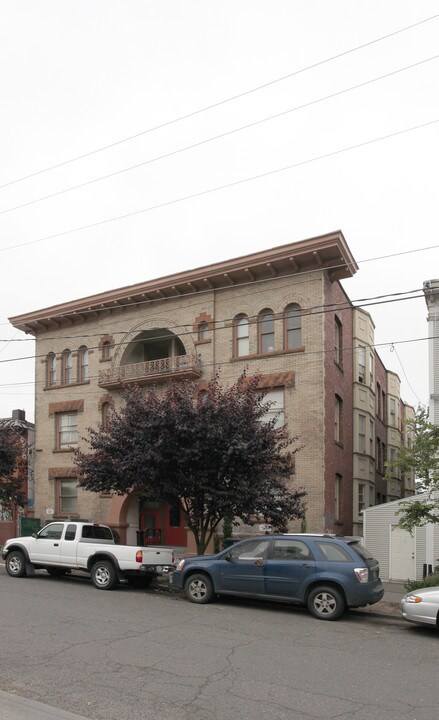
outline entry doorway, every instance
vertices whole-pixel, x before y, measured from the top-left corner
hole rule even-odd
[[[390,580],[416,580],[415,540],[415,536],[409,535],[411,534],[396,525],[391,527],[390,538]]]
[[[144,533],[144,538],[145,544],[159,544],[183,547],[187,546],[187,540],[184,519],[184,514],[178,505],[172,506],[166,503],[143,502],[140,510],[139,527]]]

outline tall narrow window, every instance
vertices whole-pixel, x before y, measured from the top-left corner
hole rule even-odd
[[[365,484],[361,483],[358,486],[358,513],[360,514],[365,508]]]
[[[242,315],[235,318],[234,325],[234,355],[240,357],[249,355],[249,322],[247,316]]]
[[[61,450],[67,450],[72,447],[76,447],[78,442],[77,416],[77,412],[69,412],[67,413],[58,413],[56,416],[56,449]]]
[[[57,500],[58,512],[61,514],[76,514],[78,511],[78,494],[77,489],[78,483],[77,479],[67,478],[59,478],[57,481]]]
[[[51,353],[47,356],[46,365],[46,370],[47,374],[46,381],[47,386],[52,386],[56,385],[56,357],[55,353]]]
[[[334,360],[340,367],[342,364],[342,323],[336,315],[334,321]]]
[[[65,350],[62,355],[62,381],[65,385],[69,384],[73,382],[73,356],[71,350]]]
[[[264,310],[259,316],[258,326],[259,328],[259,352],[264,353],[269,353],[274,352],[275,348],[274,316],[271,310]]]
[[[359,346],[357,351],[358,361],[358,381],[365,384],[366,358],[366,348],[363,346]]]
[[[369,455],[373,457],[374,455],[374,448],[373,444],[374,440],[374,425],[373,420],[369,419]]]
[[[287,307],[285,311],[285,349],[296,349],[302,347],[301,318],[301,311],[299,306],[295,304]]]
[[[102,430],[107,432],[109,424],[110,408],[110,403],[105,401],[102,405],[101,410],[101,418]]]
[[[370,353],[369,356],[369,384],[373,389],[374,383],[374,357],[372,353]]]
[[[390,405],[390,413],[389,424],[393,426],[394,428],[396,425],[396,402],[394,398],[390,398],[389,407]]]
[[[89,379],[89,350],[85,347],[81,347],[78,352],[78,377],[81,382],[87,382]]]
[[[342,399],[337,395],[335,395],[335,401],[334,424],[334,438],[335,442],[340,443],[341,441],[341,431],[342,409]]]
[[[366,416],[360,414],[359,417],[359,453],[366,453]]]
[[[105,341],[102,345],[102,360],[110,360],[111,358],[111,353],[112,347],[110,342],[109,341]]]
[[[201,341],[205,341],[209,339],[209,326],[207,322],[203,321],[198,326],[198,340]]]
[[[342,476],[339,474],[335,474],[334,498],[334,517],[335,521],[339,521],[341,517],[341,492]]]

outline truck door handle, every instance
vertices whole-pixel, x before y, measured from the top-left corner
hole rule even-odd
[[[59,546],[59,543],[54,543],[54,546],[57,547]]]

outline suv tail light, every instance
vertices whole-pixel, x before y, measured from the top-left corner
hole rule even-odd
[[[367,568],[354,568],[354,572],[357,578],[360,583],[367,583],[369,579],[369,569]]]

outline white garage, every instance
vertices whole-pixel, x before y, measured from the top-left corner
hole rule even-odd
[[[412,535],[398,526],[399,518],[398,512],[402,502],[410,501],[411,497],[404,500],[399,500],[367,508],[363,512],[363,529],[364,543],[380,564],[380,578],[385,581],[401,581],[422,579],[424,574],[439,564],[439,524],[429,524],[414,530]],[[413,496],[413,500],[422,500],[427,498],[426,494]]]

